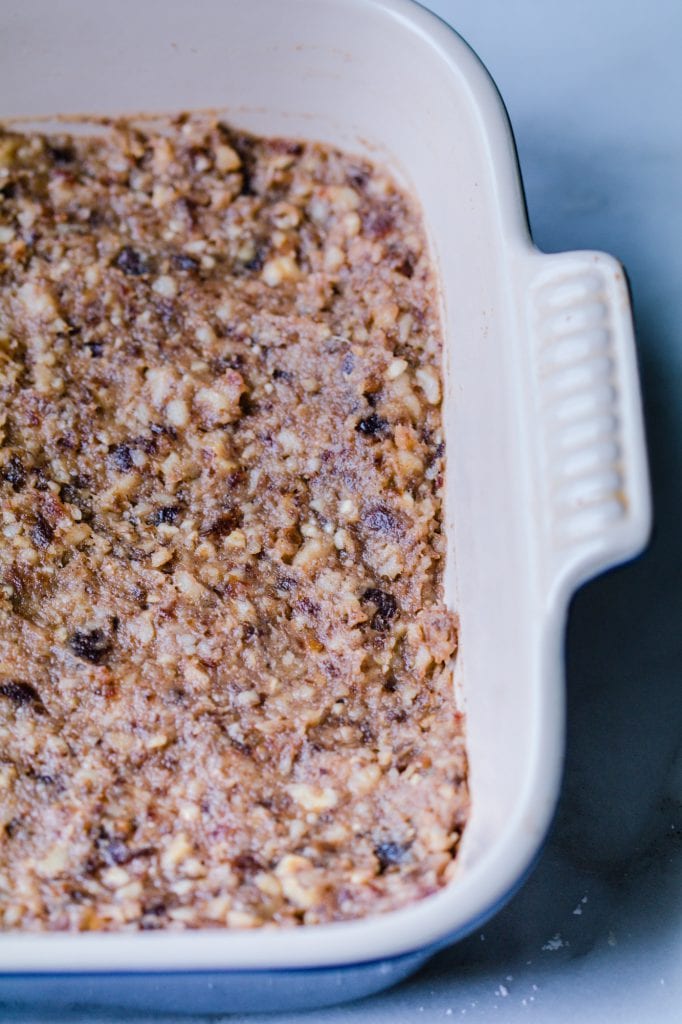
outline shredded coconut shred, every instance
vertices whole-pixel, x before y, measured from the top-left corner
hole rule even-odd
[[[0,134],[0,928],[98,930],[313,924],[391,910],[437,890],[450,876],[468,805],[462,721],[454,706],[450,662],[456,647],[456,624],[443,603],[441,336],[433,273],[418,210],[383,170],[326,146],[246,135],[207,115],[183,116],[164,122],[106,122],[95,135]]]

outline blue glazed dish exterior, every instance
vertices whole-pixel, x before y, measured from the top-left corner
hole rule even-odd
[[[422,966],[434,951],[421,951],[390,959],[355,965],[325,968],[269,971],[234,970],[224,971],[132,974],[128,973],[27,975],[3,976],[0,982],[0,1018],[11,1019],[18,1011],[44,1009],[50,1013],[102,1009],[162,1013],[215,1013],[276,1012],[312,1009],[362,998],[398,983]]]

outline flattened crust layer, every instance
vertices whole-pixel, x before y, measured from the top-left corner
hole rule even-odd
[[[457,642],[453,619],[443,606],[441,338],[433,275],[420,219],[411,202],[380,169],[322,145],[248,137],[210,117],[197,115],[147,127],[118,121],[94,137],[0,134],[0,347],[2,407],[0,562],[0,925],[6,929],[117,929],[314,924],[392,909],[436,890],[449,876],[467,810],[466,759],[448,663]]]

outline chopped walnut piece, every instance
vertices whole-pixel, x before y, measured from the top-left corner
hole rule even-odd
[[[246,386],[243,378],[240,373],[234,370],[227,370],[208,387],[202,387],[195,393],[194,404],[198,411],[204,425],[208,428],[225,425],[239,418],[241,414],[240,401],[241,396],[246,393]]]

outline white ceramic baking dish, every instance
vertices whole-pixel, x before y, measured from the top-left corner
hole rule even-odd
[[[279,1009],[351,998],[396,981],[424,960],[434,949],[474,928],[509,896],[530,868],[548,828],[560,785],[564,719],[562,644],[568,598],[585,579],[639,551],[647,539],[651,514],[628,290],[622,269],[613,258],[593,251],[543,256],[531,244],[510,128],[499,96],[479,60],[452,30],[409,0],[203,0],[122,0],[106,5],[83,0],[4,0],[0,13],[0,117],[222,108],[233,122],[254,131],[323,140],[387,163],[416,193],[422,204],[442,287],[446,337],[448,599],[461,617],[456,690],[466,709],[473,807],[455,878],[445,890],[406,909],[356,922],[294,930],[179,932],[104,935],[0,934],[0,1000],[104,1002],[160,1009]]]

